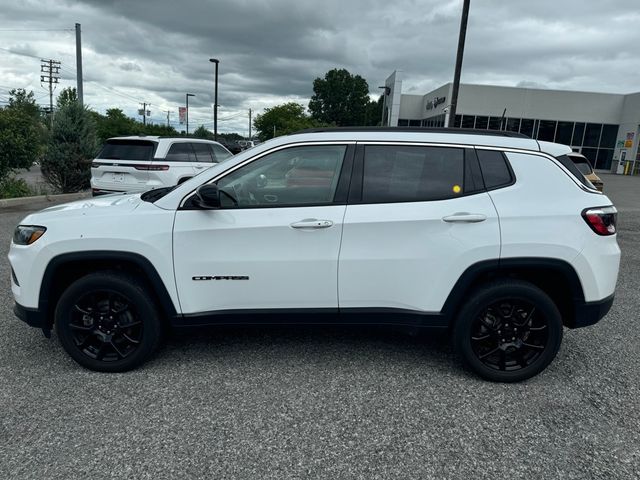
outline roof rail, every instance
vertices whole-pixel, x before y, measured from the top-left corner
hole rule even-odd
[[[517,132],[462,128],[432,127],[317,127],[294,132],[294,134],[332,132],[397,132],[420,133],[436,133],[481,135],[496,136],[531,139],[526,135]]]

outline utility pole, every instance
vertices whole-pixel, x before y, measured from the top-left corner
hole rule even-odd
[[[83,84],[82,61],[81,31],[81,24],[76,22],[75,26],[76,42],[76,65],[77,77],[77,97],[79,102],[82,107],[83,104]]]
[[[253,110],[249,109],[249,141],[253,140],[252,139],[252,111]]]
[[[215,80],[214,103],[214,140],[217,141],[217,120],[218,98],[218,74],[219,60],[214,58],[210,58],[209,61],[215,64]]]
[[[194,97],[195,95],[196,94],[186,93],[185,97],[186,101],[186,134],[188,137],[189,133],[189,97]]]
[[[461,20],[458,45],[452,92],[451,105],[449,116],[449,122],[448,127],[454,127],[458,98],[461,72],[464,50],[468,18],[469,12],[470,0],[463,0],[463,8]]]
[[[166,111],[163,112],[166,112],[167,116],[167,127],[170,127],[170,110]]]
[[[59,83],[59,79],[60,61],[56,61],[51,59],[47,60],[41,59],[41,83],[48,83],[50,102],[49,112],[50,116],[50,125],[53,129],[53,92],[54,88],[53,85]]]
[[[141,104],[143,105],[143,109],[141,110],[143,118],[143,125],[147,126],[146,125],[147,107],[147,103],[142,102]],[[140,110],[139,111],[140,113]]]

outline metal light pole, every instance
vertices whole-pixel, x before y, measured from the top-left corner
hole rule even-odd
[[[460,79],[465,43],[468,18],[470,2],[470,0],[464,0],[460,27],[459,38],[453,85],[448,127],[453,127],[455,120],[458,99]]]
[[[215,64],[215,81],[214,104],[214,140],[217,141],[217,119],[218,97],[218,70],[219,60],[214,58],[210,58],[209,61]]]
[[[186,135],[190,134],[189,133],[189,97],[194,97],[195,95],[196,94],[186,93]]]

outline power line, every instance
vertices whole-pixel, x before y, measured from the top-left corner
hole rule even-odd
[[[41,59],[41,83],[43,82],[48,83],[50,102],[49,112],[51,129],[53,126],[53,91],[54,89],[53,85],[59,83],[60,72],[60,61],[56,61],[51,59],[47,60]]]
[[[61,31],[65,31],[70,32],[75,30],[73,29],[0,29],[0,32],[40,32]]]

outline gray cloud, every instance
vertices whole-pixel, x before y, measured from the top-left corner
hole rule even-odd
[[[403,69],[405,90],[420,94],[451,80],[453,69],[461,4],[461,0],[398,0],[391,3],[380,0],[326,0],[321,3],[290,0],[131,1],[117,0],[29,0],[5,6],[0,12],[0,24],[8,29],[72,28],[76,21],[83,24],[85,91],[88,103],[100,111],[115,105],[134,115],[140,101],[149,102],[156,122],[167,118],[162,110],[172,110],[174,119],[187,91],[197,95],[190,102],[192,123],[212,122],[213,84],[213,65],[207,61],[211,57],[220,58],[220,118],[235,117],[220,123],[220,130],[247,129],[246,111],[250,108],[259,113],[264,107],[291,100],[307,105],[314,78],[335,67],[344,67],[367,78],[373,94],[392,70]],[[636,27],[640,18],[637,0],[591,2],[564,0],[560,8],[557,1],[517,2],[487,0],[472,2],[463,72],[463,82],[618,92],[640,91],[634,72],[640,69],[636,48],[640,35]],[[75,72],[73,32],[11,32],[0,29],[0,86],[29,86],[40,93],[38,60],[25,55],[10,54],[7,49],[25,54],[61,59],[64,83],[72,85]]]

